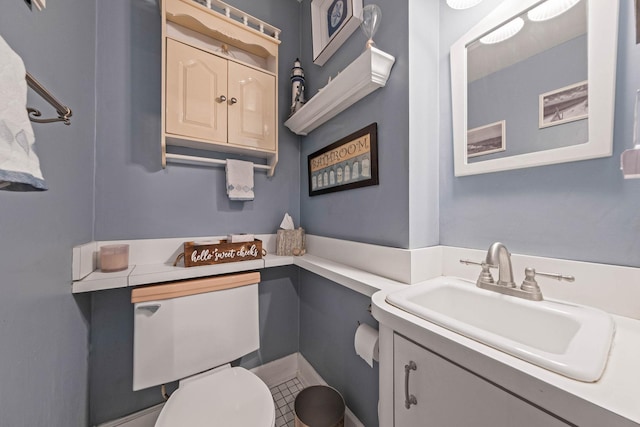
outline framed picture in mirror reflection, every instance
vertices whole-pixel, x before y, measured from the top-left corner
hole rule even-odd
[[[468,130],[467,135],[467,158],[469,158],[500,152],[506,150],[506,120],[500,121]]]
[[[588,100],[588,83],[587,80],[539,95],[539,129],[588,118],[588,111],[589,107]]]

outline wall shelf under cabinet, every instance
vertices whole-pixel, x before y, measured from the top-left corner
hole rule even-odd
[[[385,86],[395,60],[393,56],[374,47],[370,47],[315,95],[284,123],[290,130],[299,135],[306,135],[313,130],[377,89]]]

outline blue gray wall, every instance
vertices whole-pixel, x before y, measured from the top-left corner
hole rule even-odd
[[[0,15],[0,34],[24,60],[27,69],[73,111],[72,126],[60,124],[34,124],[36,147],[49,191],[38,193],[13,193],[0,191],[0,293],[0,426],[53,426],[80,427],[87,426],[89,305],[88,297],[74,297],[71,293],[71,247],[92,240],[94,139],[95,121],[94,73],[95,51],[95,2],[83,0],[56,0],[43,12],[30,11],[23,1],[4,1]],[[44,116],[55,115],[53,109],[30,90],[28,104],[41,108]]]
[[[302,139],[300,147],[300,205],[303,227],[311,234],[397,247],[409,247],[409,168],[409,90],[407,81],[409,64],[408,51],[408,11],[405,1],[381,0],[377,2],[383,12],[382,23],[374,39],[379,48],[395,56],[396,61],[387,84],[324,124]],[[374,186],[310,197],[308,193],[308,181],[307,160],[308,155],[374,122],[378,123],[379,186]],[[308,98],[313,95],[326,84],[330,76],[334,77],[360,55],[364,50],[366,40],[359,28],[322,67],[313,64],[311,35],[310,0],[303,1],[302,54],[300,58],[306,75]]]
[[[446,6],[441,8],[440,58],[441,118],[440,128],[441,138],[441,192],[440,196],[441,212],[440,232],[441,244],[485,249],[494,241],[503,241],[513,252],[578,260],[634,266],[640,266],[640,242],[637,238],[640,227],[640,183],[636,180],[624,180],[619,169],[621,152],[632,145],[633,109],[636,90],[640,87],[640,46],[635,45],[634,2],[620,1],[618,60],[613,157],[571,163],[457,178],[453,177],[453,169],[449,59],[449,47],[473,25],[501,1],[486,0],[480,5],[466,11],[454,11]]]
[[[298,225],[300,219],[299,206],[299,139],[279,124],[279,162],[273,179],[258,171],[255,176],[256,199],[251,202],[230,202],[226,194],[224,168],[212,168],[172,165],[163,170],[160,165],[160,113],[161,39],[160,12],[152,1],[97,1],[97,62],[96,85],[97,106],[96,201],[95,240],[102,240],[214,235],[225,235],[232,232],[274,233],[285,212],[289,212]],[[132,393],[132,308],[128,290],[92,293],[90,380],[90,422],[96,424],[137,411],[160,401],[159,387]],[[240,364],[250,368],[298,351],[297,270],[292,267],[265,270],[260,288],[260,306],[261,350],[243,358]],[[290,99],[289,70],[299,53],[299,4],[290,0],[271,0],[265,3],[248,0],[232,1],[234,6],[281,29],[282,41],[279,51],[279,123],[287,117]]]
[[[280,127],[280,164],[273,179],[257,174],[255,202],[230,204],[224,194],[224,170],[172,165],[164,171],[159,166],[159,95],[160,73],[159,16],[156,6],[144,1],[106,1],[56,0],[43,12],[29,12],[22,1],[8,2],[0,15],[0,33],[24,58],[28,69],[74,110],[73,125],[35,125],[37,146],[50,190],[44,193],[22,194],[0,192],[3,296],[0,300],[0,425],[20,426],[82,426],[88,423],[89,370],[91,374],[91,422],[100,422],[157,402],[158,397],[141,393],[126,403],[116,394],[130,389],[131,313],[126,291],[95,292],[91,310],[88,298],[70,295],[71,247],[86,241],[216,234],[240,231],[272,233],[285,210],[314,234],[399,247],[421,247],[438,243],[486,249],[492,241],[503,240],[513,252],[639,266],[638,249],[640,183],[621,179],[618,155],[631,144],[634,94],[640,83],[640,52],[634,41],[633,3],[621,1],[619,57],[614,152],[611,158],[459,178],[453,176],[449,55],[449,46],[501,1],[488,0],[467,11],[454,11],[439,2],[379,0],[384,16],[375,42],[397,59],[388,84],[302,139]],[[250,368],[299,349],[327,381],[339,388],[358,417],[368,426],[376,424],[377,374],[353,354],[352,343],[356,320],[375,324],[365,311],[367,298],[313,275],[291,267],[266,270],[260,296],[262,349],[239,362]],[[288,71],[296,56],[301,56],[311,94],[361,53],[365,40],[358,30],[322,68],[311,64],[310,1],[274,0],[267,2],[237,0],[234,5],[283,29],[280,53],[280,118],[287,117],[289,104]],[[306,155],[374,121],[379,123],[380,186],[308,198],[307,192]],[[89,318],[92,322],[91,363],[87,363]],[[43,105],[33,94],[31,103]]]
[[[299,290],[300,304],[300,351],[327,383],[338,390],[343,396],[347,405],[363,424],[368,427],[378,427],[377,407],[379,386],[379,371],[377,361],[371,369],[354,351],[354,336],[359,322],[368,324],[377,329],[377,323],[367,310],[370,303],[370,298],[350,290],[340,285],[307,271],[301,270]]]
[[[234,6],[281,29],[282,37],[279,53],[279,122],[279,163],[273,179],[260,172],[255,174],[255,200],[250,202],[230,202],[226,194],[224,168],[170,165],[165,169],[161,168],[160,155],[161,23],[158,8],[153,1],[110,0],[97,2],[97,65],[96,88],[97,99],[96,212],[96,240],[129,239],[213,235],[225,235],[232,232],[274,233],[287,210],[299,222],[299,139],[283,127],[282,123],[288,114],[290,99],[289,70],[299,51],[299,6],[291,0],[273,0],[266,2],[239,0],[233,2]]]
[[[374,38],[377,47],[395,57],[396,61],[385,87],[377,90],[302,138],[300,163],[301,175],[300,201],[303,224],[308,233],[362,242],[404,248],[416,248],[434,245],[439,243],[438,162],[438,77],[439,69],[437,61],[439,24],[438,19],[440,4],[435,1],[409,0],[403,1],[381,0],[376,2],[382,10],[381,24]],[[308,155],[374,122],[378,122],[379,185],[341,192],[309,197],[307,162]],[[310,1],[303,1],[302,54],[301,59],[306,75],[308,97],[312,96],[363,52],[366,40],[359,28],[321,68],[313,64],[311,30]]]
[[[439,243],[438,165],[439,67],[438,62],[439,2],[418,0],[399,1],[376,1],[383,11],[382,24],[374,39],[380,49],[395,56],[396,62],[386,86],[374,92],[302,139],[300,160],[301,178],[300,202],[303,227],[312,234],[396,247],[412,248],[434,245]],[[326,381],[342,393],[348,406],[367,427],[378,426],[377,408],[379,385],[378,364],[371,368],[354,353],[353,340],[358,321],[377,327],[377,323],[366,310],[370,299],[307,271],[300,271],[300,351]],[[379,176],[381,185],[312,197],[308,196],[307,155],[367,125],[378,121]],[[311,52],[310,2],[303,0],[302,60],[306,75],[308,94],[313,95],[332,76],[350,64],[363,50],[365,38],[359,31],[353,34],[323,67],[313,66]]]

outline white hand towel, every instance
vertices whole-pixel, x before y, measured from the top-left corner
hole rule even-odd
[[[39,160],[33,148],[35,138],[26,108],[27,89],[25,67],[21,59],[0,36],[0,189],[18,191],[47,190],[46,185],[41,173]]]
[[[230,200],[248,201],[254,199],[254,166],[252,162],[227,159],[226,167],[227,187],[227,193]]]

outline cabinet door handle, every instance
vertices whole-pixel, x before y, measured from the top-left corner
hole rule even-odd
[[[417,366],[414,361],[410,361],[409,364],[404,366],[405,372],[405,408],[410,410],[411,405],[417,405],[417,400],[415,396],[409,393],[409,378],[411,370],[417,370]]]
[[[238,102],[238,100],[234,97],[233,96],[230,100],[230,102],[232,105]]]
[[[219,101],[221,102],[225,102],[227,100],[226,96],[222,95],[219,97]]]

